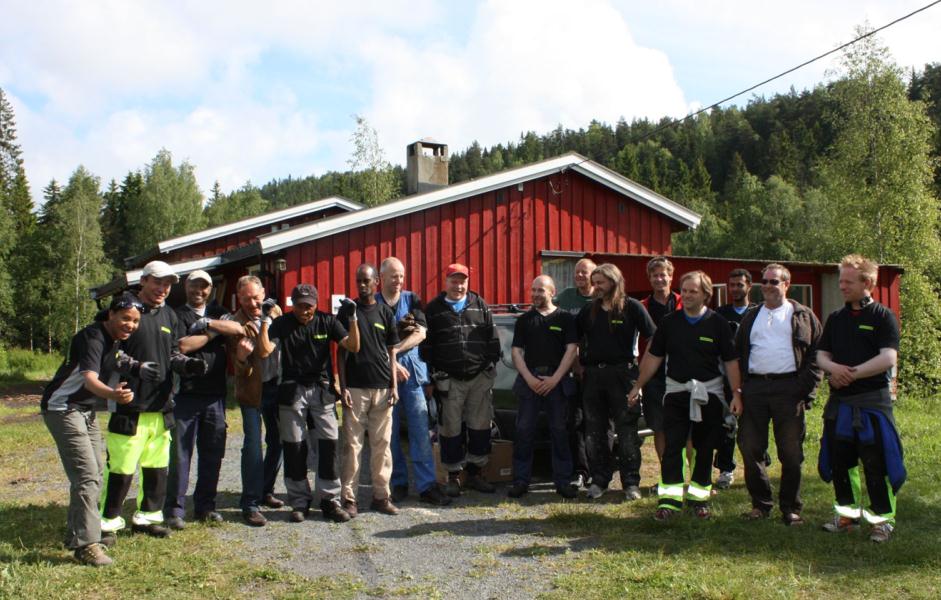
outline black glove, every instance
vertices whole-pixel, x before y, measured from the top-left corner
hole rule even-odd
[[[348,298],[344,298],[340,300],[340,307],[338,311],[338,317],[347,317],[355,320],[356,307],[356,303],[352,300]]]
[[[263,317],[268,317],[274,307],[277,306],[277,300],[270,298],[268,298],[263,301],[261,308]]]
[[[209,369],[209,365],[204,359],[196,358],[188,358],[183,365],[183,374],[189,376],[202,376],[207,374]]]
[[[201,317],[190,326],[188,330],[188,334],[193,335],[207,333],[209,325],[212,319],[205,317]]]
[[[126,354],[123,350],[119,350],[116,355],[116,366],[119,373],[132,375],[146,382],[158,382],[163,380],[163,374],[158,363],[149,361],[141,362]]]

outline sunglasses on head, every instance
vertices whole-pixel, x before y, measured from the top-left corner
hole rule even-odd
[[[113,311],[134,308],[142,313],[145,312],[145,307],[143,303],[135,297],[129,294],[126,294],[114,299],[110,305],[109,309]]]
[[[776,286],[780,284],[784,280],[773,278],[775,279],[762,279],[762,284],[765,285],[769,285]]]

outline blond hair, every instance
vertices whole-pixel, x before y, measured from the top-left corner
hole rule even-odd
[[[874,261],[859,254],[851,254],[842,258],[840,264],[840,269],[847,268],[853,268],[859,271],[862,280],[867,282],[874,286],[877,282],[879,265]]]
[[[598,266],[591,272],[591,278],[596,274],[602,275],[614,284],[610,300],[613,314],[622,314],[625,309],[627,297],[625,290],[625,283],[623,275],[616,265],[609,263],[605,263]],[[597,308],[605,299],[598,299],[594,304],[592,310],[592,318],[596,316]]]
[[[713,284],[711,278],[703,270],[695,270],[697,271],[688,272],[683,275],[680,280],[681,289],[684,282],[689,279],[698,278],[700,287],[706,297],[704,303],[704,304],[708,304],[712,297],[713,293]]]
[[[658,256],[649,260],[646,266],[647,274],[649,277],[655,269],[662,267],[666,269],[668,275],[672,276],[674,272],[674,267],[671,261],[662,256]]]
[[[762,271],[762,277],[768,270],[777,270],[781,271],[782,275],[782,280],[787,281],[791,281],[791,274],[789,270],[784,266],[780,264],[776,263],[769,263]]]

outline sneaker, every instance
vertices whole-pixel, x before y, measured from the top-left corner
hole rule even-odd
[[[705,505],[696,505],[693,510],[696,517],[701,520],[705,520],[710,519],[712,515],[711,511],[709,507]]]
[[[872,542],[881,543],[888,541],[895,527],[891,523],[885,522],[880,524],[874,525],[869,538]]]
[[[101,531],[101,537],[100,544],[108,548],[113,548],[116,544],[116,536],[115,532]]]
[[[199,513],[194,515],[196,520],[209,524],[216,523],[220,523],[224,522],[224,517],[218,512],[214,510],[205,513]]]
[[[342,506],[343,510],[347,512],[351,519],[356,517],[358,514],[358,506],[356,502],[351,500],[342,500]]]
[[[642,498],[642,494],[639,486],[628,486],[625,490],[625,501],[631,502]]]
[[[664,508],[658,508],[655,513],[654,519],[659,522],[664,522],[670,520],[674,515],[675,511],[670,509]]]
[[[386,515],[397,515],[399,512],[398,508],[393,504],[389,498],[384,498],[380,499],[373,499],[370,505],[370,509]]]
[[[132,523],[132,532],[137,533],[144,533],[153,537],[160,538],[166,538],[170,536],[170,529],[160,524],[153,523],[147,524],[140,524]]]
[[[391,497],[392,501],[396,503],[400,503],[408,497],[409,489],[407,485],[396,485],[392,487],[391,493]]]
[[[243,512],[242,517],[243,521],[248,525],[254,527],[264,527],[267,523],[267,519],[258,511],[251,512]]]
[[[81,563],[88,566],[101,567],[113,564],[113,560],[105,554],[104,548],[101,544],[93,543],[75,550],[74,557]]]
[[[429,504],[440,506],[446,506],[452,504],[452,498],[447,495],[443,492],[438,484],[433,484],[432,486],[420,494],[420,501]]]
[[[276,497],[273,493],[269,493],[264,496],[263,505],[269,508],[276,509],[282,508],[284,506],[284,502]]]
[[[558,494],[564,498],[569,499],[573,499],[577,498],[578,492],[578,488],[573,483],[568,485],[557,485],[555,489]]]
[[[445,486],[445,493],[450,497],[460,497],[462,488],[458,472],[449,473],[447,482]]]
[[[186,526],[185,522],[183,518],[178,516],[171,516],[165,520],[166,526],[173,530],[183,530]]]
[[[295,523],[299,523],[304,522],[309,511],[307,510],[292,510],[289,516],[289,521]]]
[[[859,520],[841,516],[835,515],[832,520],[823,524],[822,529],[828,532],[833,533],[850,532],[856,530],[859,526]]]
[[[587,498],[594,500],[601,498],[606,490],[607,489],[595,484],[591,484],[587,492]]]
[[[724,490],[730,488],[735,478],[734,472],[730,471],[725,471],[720,473],[719,477],[716,479],[715,486],[717,489]]]
[[[587,486],[587,477],[583,474],[579,473],[574,478],[571,483],[572,486],[578,489],[583,488]]]
[[[351,518],[349,514],[344,510],[336,499],[325,498],[321,501],[320,506],[323,516],[326,520],[330,520],[337,523],[341,523],[349,521]]]
[[[528,485],[520,482],[518,483],[514,483],[508,491],[507,496],[511,498],[520,498],[528,492]]]
[[[489,482],[480,474],[471,475],[469,473],[465,481],[465,487],[469,488],[482,493],[494,493],[496,490],[495,486]]]

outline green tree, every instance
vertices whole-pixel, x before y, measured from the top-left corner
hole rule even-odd
[[[249,182],[245,183],[242,188],[228,195],[222,195],[217,181],[213,188],[213,195],[205,210],[205,215],[207,226],[212,227],[244,219],[264,213],[267,207],[267,203],[262,196],[259,190]]]
[[[379,143],[377,131],[369,125],[365,118],[359,115],[354,115],[356,123],[356,129],[351,137],[354,148],[353,155],[347,162],[354,171],[359,171],[358,176],[359,181],[357,199],[368,206],[373,206],[387,202],[397,197],[401,192],[398,179],[385,157],[384,152]]]
[[[160,241],[203,229],[202,196],[197,183],[192,165],[184,161],[178,167],[174,167],[171,153],[163,148],[145,169],[140,196],[127,196],[127,221],[128,253],[134,255],[150,250]]]

